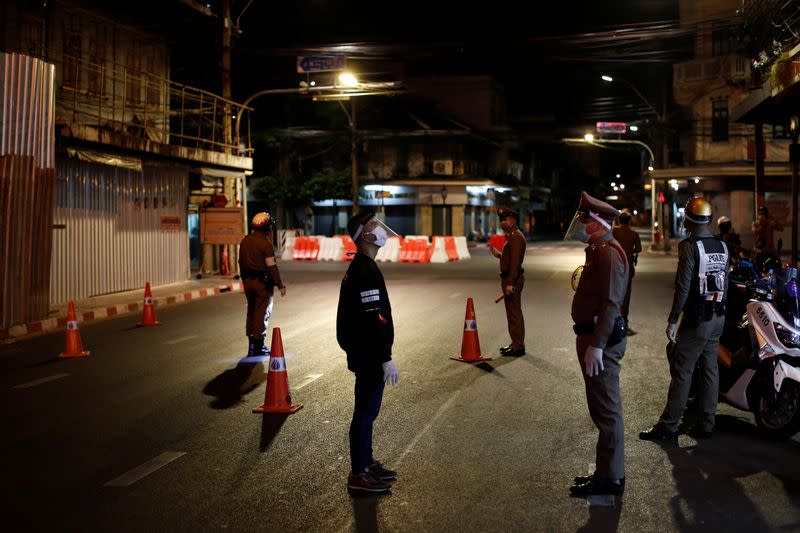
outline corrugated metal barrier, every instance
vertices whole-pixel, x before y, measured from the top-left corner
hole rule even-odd
[[[166,163],[162,165],[144,163],[141,171],[59,157],[57,161],[56,201],[54,219],[50,298],[53,303],[144,287],[146,280],[156,285],[186,280],[190,275],[187,228],[187,198],[188,168]]]
[[[43,61],[19,54],[0,53],[0,328],[47,317],[50,270],[51,226],[55,169],[54,164],[54,66]]]

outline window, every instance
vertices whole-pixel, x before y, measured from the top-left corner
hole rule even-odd
[[[712,30],[712,56],[719,56],[729,54],[732,50],[732,35],[728,27],[719,27]]]
[[[65,30],[63,41],[64,57],[63,86],[68,87],[77,88],[80,79],[79,64],[81,60],[81,36],[79,33],[71,32]]]
[[[712,142],[723,142],[729,139],[728,99],[726,98],[716,100],[712,101]]]
[[[789,128],[787,124],[780,124],[778,125],[773,125],[772,130],[772,139],[791,139],[791,133]]]

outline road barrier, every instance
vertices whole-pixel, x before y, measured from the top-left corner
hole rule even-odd
[[[432,245],[427,235],[410,235],[405,237],[388,237],[385,245],[378,250],[375,260],[383,262],[413,262],[424,263],[433,262],[440,263],[461,260],[470,258],[466,237],[434,236]],[[285,241],[281,258],[285,260],[318,261],[351,261],[357,249],[351,237],[347,235],[337,235],[333,237],[309,236],[287,236]]]

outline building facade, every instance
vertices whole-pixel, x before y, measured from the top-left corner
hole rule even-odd
[[[121,22],[111,14],[73,2],[51,2],[37,8],[23,1],[5,3],[0,9],[0,47],[5,68],[0,73],[5,99],[4,113],[26,119],[36,107],[30,102],[41,86],[41,78],[34,75],[38,65],[52,73],[51,88],[40,107],[48,112],[46,126],[23,129],[3,121],[5,139],[23,131],[32,136],[29,145],[50,138],[47,158],[52,157],[53,179],[41,184],[9,163],[3,166],[4,201],[21,203],[33,217],[47,222],[36,234],[29,232],[21,216],[4,216],[2,231],[6,250],[39,249],[33,267],[39,277],[29,288],[36,301],[17,289],[32,265],[3,263],[3,310],[1,328],[47,316],[49,305],[106,293],[141,288],[148,281],[155,285],[182,281],[190,277],[193,255],[209,267],[213,256],[207,248],[205,261],[197,239],[192,253],[193,229],[199,223],[200,203],[216,195],[225,197],[230,207],[244,203],[244,176],[253,166],[246,132],[238,138],[232,138],[231,116],[246,117],[247,109],[210,92],[171,81],[168,38]],[[28,155],[25,144],[0,143],[0,158],[12,159]]]
[[[667,168],[657,170],[657,176],[673,201],[666,203],[673,234],[679,234],[683,203],[691,196],[701,194],[711,201],[716,216],[727,215],[733,220],[734,228],[741,233],[744,247],[754,246],[749,224],[754,220],[757,205],[755,160],[758,146],[763,150],[765,179],[759,194],[774,216],[786,219],[789,203],[788,122],[765,125],[760,145],[755,140],[751,126],[734,121],[733,110],[748,97],[752,82],[751,61],[737,35],[744,19],[736,12],[742,5],[738,0],[686,0],[680,2],[681,24],[694,30],[694,58],[675,64],[673,70],[673,92],[676,108],[673,114],[682,118],[687,127],[670,138]],[[777,234],[776,238],[787,240],[783,234]]]

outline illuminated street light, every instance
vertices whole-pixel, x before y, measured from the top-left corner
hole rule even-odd
[[[649,166],[647,167],[650,172],[654,171],[654,168],[652,164],[649,164],[651,165],[647,165]]]
[[[355,75],[349,72],[342,72],[338,77],[339,83],[341,86],[350,87],[358,87],[359,83]]]
[[[639,128],[635,125],[631,125],[629,128],[629,130],[633,132],[637,132]]]
[[[619,179],[621,176],[618,172],[616,175],[616,179],[617,178]]]
[[[623,190],[625,189],[625,185],[624,184],[620,184],[619,187],[622,191]]]
[[[616,182],[611,182],[611,186],[614,187],[616,186]]]
[[[609,82],[613,82],[614,80],[615,79],[611,76],[607,75],[602,75],[601,78],[604,81]]]
[[[590,133],[586,133],[584,136],[584,140],[588,142],[590,142],[594,141],[594,135]]]
[[[697,184],[698,184],[700,180],[699,177],[695,177],[694,179],[694,183]]]

